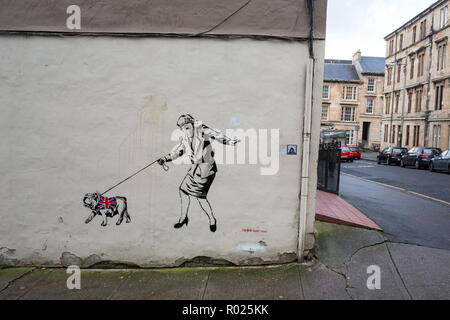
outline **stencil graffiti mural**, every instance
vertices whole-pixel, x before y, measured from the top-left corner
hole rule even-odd
[[[211,232],[217,232],[217,220],[214,215],[212,207],[207,197],[208,193],[218,170],[214,157],[214,153],[211,142],[216,141],[224,145],[236,146],[241,140],[228,138],[219,131],[211,128],[203,124],[202,121],[196,120],[191,115],[187,114],[179,117],[177,124],[178,128],[183,132],[179,142],[172,150],[169,154],[153,162],[115,185],[102,193],[89,193],[84,196],[83,201],[84,206],[92,210],[91,214],[85,221],[86,224],[91,222],[95,216],[99,215],[103,218],[100,226],[106,226],[108,217],[110,218],[119,215],[116,225],[120,225],[125,217],[127,223],[132,222],[127,210],[127,199],[124,197],[105,197],[104,195],[121,184],[127,181],[148,168],[157,163],[162,166],[165,171],[170,170],[166,164],[175,160],[183,156],[187,156],[190,160],[191,166],[189,170],[179,186],[179,194],[181,202],[181,215],[178,222],[174,226],[175,229],[181,229],[184,225],[188,226],[189,220],[188,216],[191,199],[196,199],[200,207],[207,217],[209,221],[209,228]]]
[[[211,144],[213,140],[226,145],[234,146],[241,141],[234,139],[230,139],[217,130],[211,128],[203,124],[202,121],[195,120],[191,115],[187,114],[179,117],[177,125],[183,133],[178,144],[173,148],[172,152],[158,160],[158,163],[163,166],[168,162],[170,162],[184,155],[188,156],[191,163],[191,167],[182,181],[179,187],[179,194],[181,202],[181,215],[179,220],[174,226],[175,229],[181,229],[184,225],[188,226],[189,220],[188,216],[191,199],[196,199],[209,221],[209,227],[211,232],[216,232],[217,228],[217,220],[214,215],[212,207],[207,198],[208,193],[218,171],[216,163],[214,159],[214,152]]]
[[[85,221],[86,224],[90,223],[97,215],[101,216],[102,218],[101,226],[105,227],[107,224],[107,217],[111,218],[117,215],[120,215],[115,225],[120,225],[125,217],[126,223],[130,223],[131,219],[129,214],[127,210],[127,199],[124,197],[105,197],[98,193],[91,193],[85,195],[83,199],[83,203],[85,207],[91,209],[91,214]]]

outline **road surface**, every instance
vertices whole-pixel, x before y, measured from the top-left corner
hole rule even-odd
[[[388,239],[392,241],[450,250],[450,175],[443,173],[432,173],[426,170],[418,170],[393,166],[379,165],[374,162],[361,160],[353,163],[343,163],[341,170],[340,194],[350,203],[356,207],[377,223],[385,232]]]

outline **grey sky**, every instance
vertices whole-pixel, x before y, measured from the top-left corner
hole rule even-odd
[[[328,0],[327,36],[325,57],[336,59],[352,59],[353,53],[360,49],[363,56],[385,56],[385,44],[384,37],[405,23],[435,2],[437,0]]]

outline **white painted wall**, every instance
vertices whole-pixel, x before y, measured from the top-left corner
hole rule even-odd
[[[291,156],[279,153],[280,165],[278,175],[260,176],[260,165],[221,165],[209,195],[218,223],[218,231],[211,234],[206,216],[194,202],[190,211],[189,227],[177,231],[173,227],[180,215],[178,187],[190,166],[170,164],[171,170],[166,173],[158,165],[149,169],[112,191],[109,196],[127,196],[132,223],[115,226],[116,218],[110,219],[107,227],[100,227],[101,218],[97,217],[89,224],[83,223],[91,211],[81,205],[85,193],[105,190],[130,174],[170,151],[176,143],[170,140],[180,114],[189,113],[218,129],[232,128],[231,118],[237,119],[242,129],[280,129],[280,145],[296,144],[301,153],[301,137],[307,60],[309,56],[307,43],[276,41],[148,38],[0,36],[0,165],[1,185],[0,264],[38,264],[59,265],[63,254],[87,265],[100,261],[128,262],[143,266],[173,266],[198,256],[225,259],[237,264],[292,261],[298,251],[299,206],[301,155]],[[267,245],[264,250],[252,253],[245,251],[250,246],[259,246],[262,241]],[[244,228],[264,230],[268,233],[243,233]],[[323,52],[323,44],[319,44],[319,52]]]

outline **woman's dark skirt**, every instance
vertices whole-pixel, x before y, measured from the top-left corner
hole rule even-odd
[[[214,180],[217,171],[217,167],[215,163],[211,164],[205,163],[200,164],[193,164],[189,170],[187,174],[183,180],[180,186],[180,190],[187,195],[202,199],[206,199],[211,185]]]

